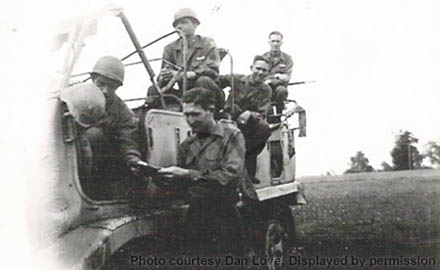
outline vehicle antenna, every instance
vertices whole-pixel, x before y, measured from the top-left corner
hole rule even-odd
[[[173,31],[162,36],[150,42],[142,47],[142,49],[146,49],[145,48],[150,46],[159,41],[173,34],[177,33],[177,31],[173,30],[175,31]],[[121,57],[121,61],[123,61],[127,59],[136,53],[138,51],[133,51],[133,52],[122,58]]]
[[[188,41],[186,37],[183,32],[180,32],[180,36],[182,37],[183,45],[183,51],[182,55],[183,59],[183,87],[182,95],[186,92],[187,84],[187,61],[188,61],[187,57],[188,45]]]
[[[231,89],[232,99],[231,97],[232,105],[232,112],[231,110],[232,115],[235,115],[234,105],[235,101],[235,87],[234,82],[233,63],[233,59],[232,54],[231,54],[228,49],[227,54],[230,59],[230,67],[231,85]]]

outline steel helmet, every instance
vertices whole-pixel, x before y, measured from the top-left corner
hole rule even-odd
[[[124,72],[124,67],[121,61],[117,58],[113,56],[104,56],[99,59],[96,63],[91,74],[99,74],[119,82],[122,86],[123,83],[124,77],[125,70]]]
[[[65,102],[71,115],[76,121],[80,125],[87,128],[95,124],[104,117],[105,113],[105,106],[106,102],[104,94],[101,91],[95,84],[91,83],[82,83],[63,89],[60,95],[60,99]]]
[[[174,16],[173,27],[175,27],[176,22],[181,19],[184,18],[188,18],[186,17],[192,18],[196,20],[197,24],[200,24],[200,22],[195,13],[192,9],[188,8],[182,8],[178,10],[177,10]]]

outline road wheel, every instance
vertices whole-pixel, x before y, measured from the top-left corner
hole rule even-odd
[[[283,263],[286,257],[287,253],[287,234],[284,228],[281,223],[277,220],[271,220],[268,224],[266,232],[265,241],[265,253],[267,261],[267,265],[269,270],[274,270],[283,269]]]

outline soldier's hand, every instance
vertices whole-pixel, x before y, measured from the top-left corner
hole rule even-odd
[[[188,71],[187,73],[186,71],[187,79],[192,79],[196,77],[196,73],[193,71]]]
[[[144,178],[143,177],[140,168],[141,165],[148,165],[147,163],[141,160],[136,160],[138,161],[133,161],[129,162],[129,165],[130,169],[135,176],[140,179]]]
[[[180,167],[175,166],[171,166],[171,167],[162,168],[157,172],[162,176],[168,178],[180,177],[184,177],[188,175],[188,170]]]
[[[285,74],[278,73],[276,74],[275,74],[274,78],[280,80],[284,81],[288,79],[286,78],[289,77]]]
[[[171,80],[174,75],[174,73],[177,71],[174,71],[168,68],[165,68],[161,70],[159,76],[163,79],[161,80],[167,81]]]

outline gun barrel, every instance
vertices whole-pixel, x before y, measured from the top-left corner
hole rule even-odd
[[[300,81],[288,83],[288,85],[297,85],[310,83],[314,83],[317,81],[315,80],[310,80],[308,81]]]

